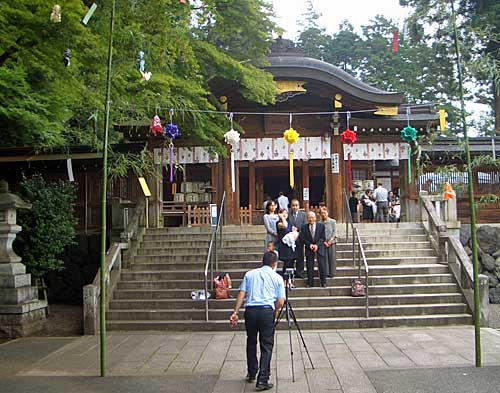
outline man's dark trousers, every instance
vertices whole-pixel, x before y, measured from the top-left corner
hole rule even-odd
[[[247,335],[247,341],[246,350],[248,375],[255,376],[258,370],[257,382],[268,382],[270,366],[274,342],[274,334],[275,330],[274,323],[274,309],[268,306],[256,306],[254,307],[247,307],[245,311],[245,324]],[[259,337],[260,349],[261,353],[260,360],[260,368],[257,359],[257,334]]]
[[[295,271],[296,269],[296,274],[303,277],[305,272],[304,271],[304,243],[299,237],[296,241],[296,245],[297,255],[296,264]]]

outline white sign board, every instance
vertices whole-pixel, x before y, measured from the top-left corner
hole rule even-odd
[[[303,188],[303,201],[309,201],[309,188]]]
[[[339,154],[337,153],[333,153],[331,156],[331,173],[336,174],[337,174],[340,172],[339,165]]]

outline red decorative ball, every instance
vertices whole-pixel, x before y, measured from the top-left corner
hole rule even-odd
[[[346,129],[345,131],[341,133],[340,138],[341,136],[341,142],[344,144],[353,145],[357,140],[357,133],[349,129]]]

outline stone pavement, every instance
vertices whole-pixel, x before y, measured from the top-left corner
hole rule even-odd
[[[271,370],[271,381],[277,387],[272,392],[350,393],[403,392],[469,392],[497,392],[500,385],[500,333],[493,329],[482,329],[483,365],[493,367],[474,369],[474,327],[462,327],[409,328],[326,331],[304,331],[304,338],[314,365],[314,370],[296,332],[292,332],[295,382],[292,382],[291,363],[288,333],[284,331],[277,332],[275,350]],[[0,392],[35,392],[37,386],[48,392],[168,392],[254,392],[254,385],[244,382],[246,372],[244,332],[227,332],[221,333],[115,333],[107,335],[109,378],[99,378],[99,355],[98,337],[87,336],[70,339],[31,338],[14,340],[0,345]],[[414,388],[419,380],[422,387]],[[464,379],[475,384],[463,383]]]

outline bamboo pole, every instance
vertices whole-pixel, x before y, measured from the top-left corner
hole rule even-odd
[[[474,294],[474,314],[475,336],[475,363],[476,367],[481,367],[482,363],[481,349],[480,296],[479,290],[478,257],[478,248],[476,230],[476,218],[473,179],[473,175],[467,126],[464,96],[463,79],[460,49],[458,38],[458,33],[456,21],[456,15],[454,5],[454,0],[451,3],[453,32],[454,34],[454,43],[457,60],[457,67],[459,82],[459,86],[461,109],[461,117],[463,129],[466,160],[468,176],[468,189],[470,209],[471,240],[472,244],[473,268]]]
[[[100,373],[101,377],[105,377],[107,373],[106,360],[106,278],[107,274],[106,261],[106,233],[107,225],[106,221],[107,207],[107,170],[108,144],[109,124],[110,102],[111,78],[113,43],[113,37],[115,8],[116,0],[113,0],[110,19],[110,30],[108,52],[107,77],[106,82],[106,90],[104,135],[103,158],[103,180],[101,206],[101,247],[100,270],[100,361]]]

